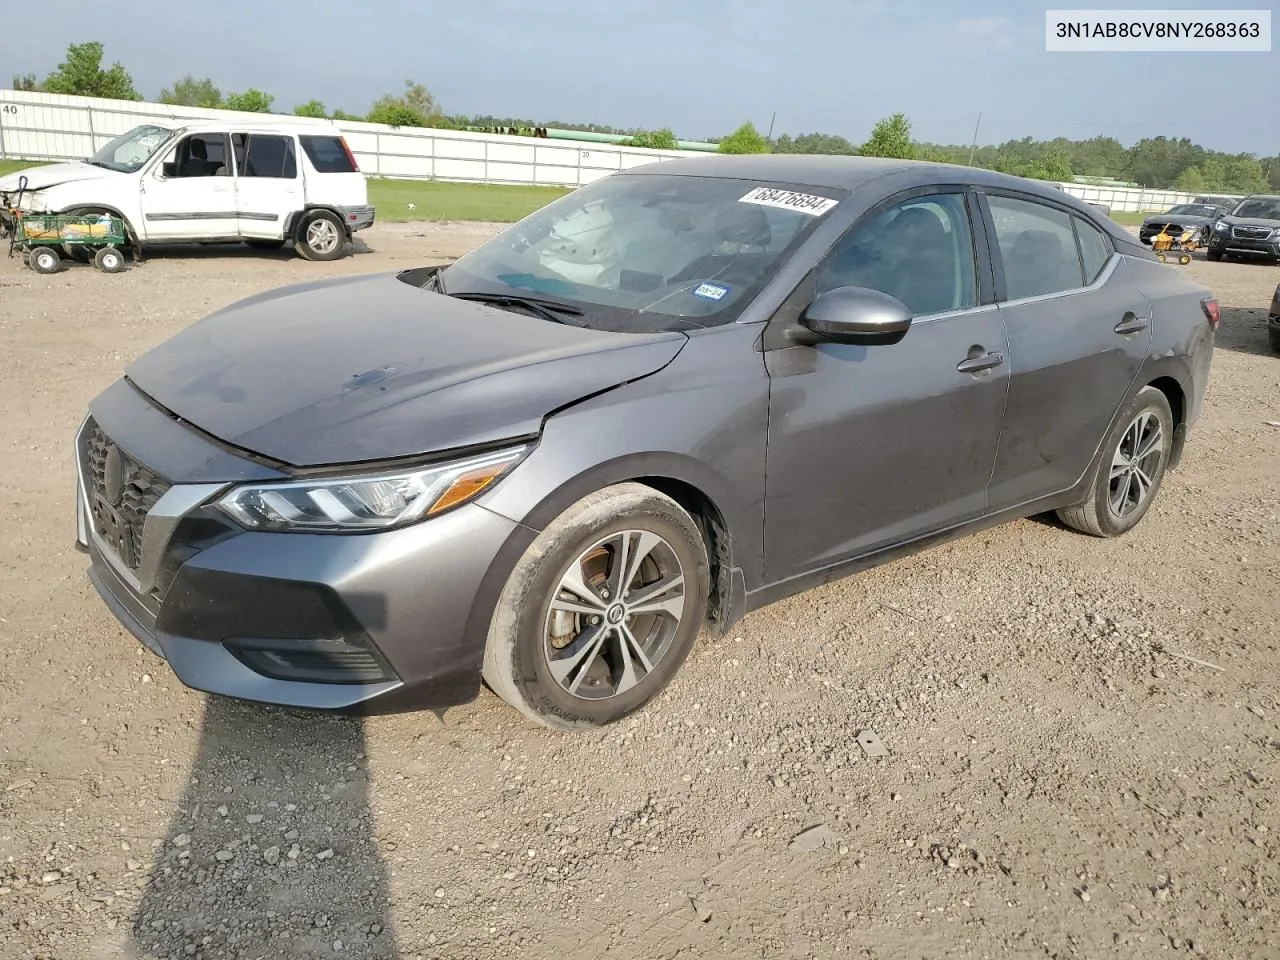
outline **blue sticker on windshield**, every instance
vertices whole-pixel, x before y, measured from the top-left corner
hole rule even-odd
[[[729,293],[728,287],[710,283],[703,283],[693,291],[693,295],[712,300],[719,301]]]

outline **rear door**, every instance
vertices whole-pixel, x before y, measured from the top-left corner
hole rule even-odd
[[[240,235],[247,238],[281,239],[290,213],[303,209],[303,194],[295,136],[276,133],[236,132],[231,135],[235,160],[236,206]]]
[[[305,176],[306,201],[308,206],[357,207],[367,205],[367,184],[344,138],[336,131],[332,134],[303,134],[299,137],[307,168]]]
[[[1151,336],[1151,305],[1133,285],[1126,265],[1105,234],[1066,207],[1012,192],[986,191],[983,203],[994,255],[997,291],[1009,338],[1009,394],[1002,435],[989,493],[992,510],[1010,507],[1069,489],[1081,479],[1146,358]]]

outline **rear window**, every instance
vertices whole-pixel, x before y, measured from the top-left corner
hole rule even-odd
[[[334,136],[304,135],[300,137],[302,146],[313,167],[320,173],[352,173],[357,171],[340,137]]]

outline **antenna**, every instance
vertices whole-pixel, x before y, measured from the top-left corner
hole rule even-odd
[[[979,111],[975,126],[969,157],[968,165],[972,166],[977,137],[982,115]]]

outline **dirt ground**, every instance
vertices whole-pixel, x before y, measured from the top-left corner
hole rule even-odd
[[[1204,416],[1151,513],[1131,536],[1100,542],[1037,519],[1014,523],[794,598],[751,615],[726,639],[704,638],[670,690],[641,715],[596,735],[559,735],[532,726],[487,693],[464,709],[357,721],[240,705],[191,692],[120,628],[94,594],[74,546],[72,436],[88,403],[135,356],[216,307],[266,288],[337,273],[386,270],[458,255],[491,228],[426,224],[374,228],[361,254],[331,266],[233,249],[167,254],[116,277],[81,267],[43,278],[0,256],[0,501],[6,511],[0,548],[0,958],[92,958],[767,958],[1280,957],[1280,587],[1280,358],[1267,353],[1264,316],[1280,267],[1197,261],[1184,270],[1212,285],[1225,308]],[[890,755],[871,760],[855,739],[863,728],[876,731]]]

